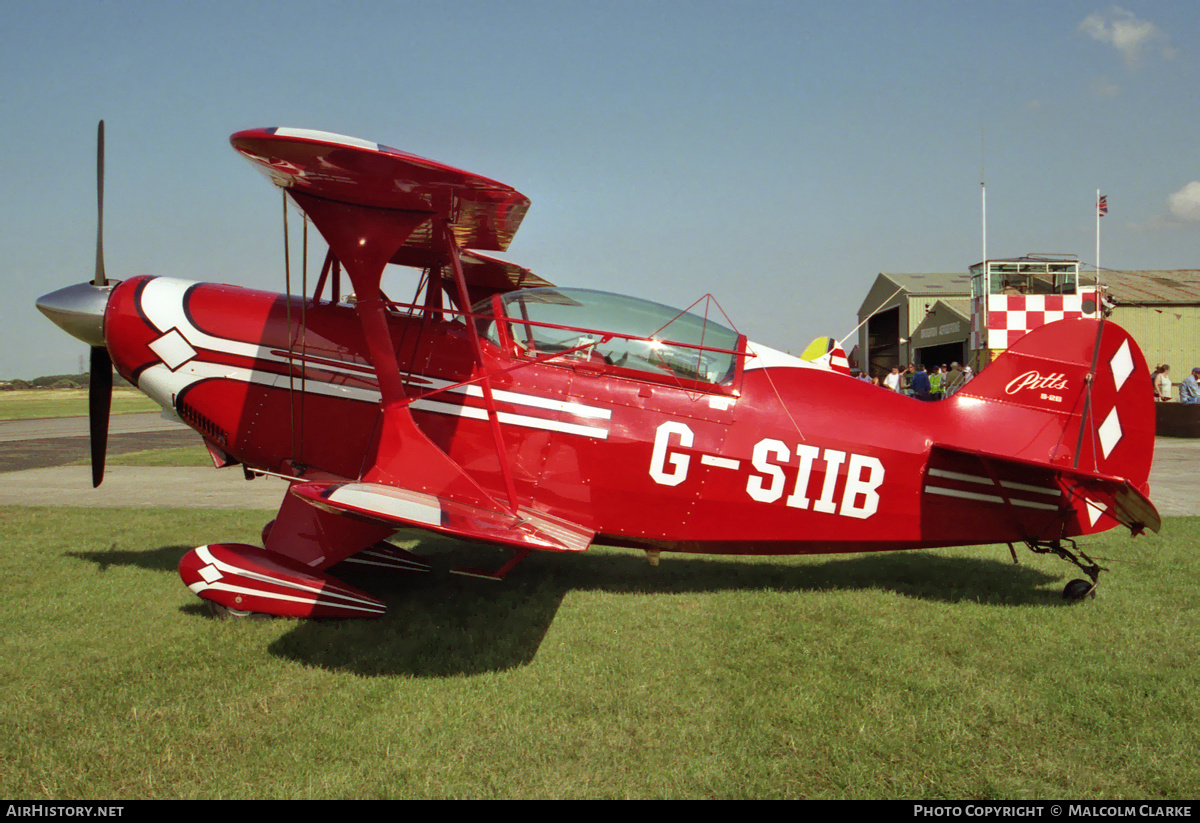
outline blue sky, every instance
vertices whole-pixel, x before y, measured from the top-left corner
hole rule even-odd
[[[1196,102],[1200,3],[890,1],[886,2],[528,1],[60,2],[8,0],[0,40],[0,148],[6,161],[0,209],[0,277],[8,294],[0,309],[0,379],[78,370],[84,349],[35,311],[37,295],[92,276],[95,232],[95,126],[104,117],[107,135],[105,253],[110,278],[150,273],[282,290],[283,266],[280,196],[227,145],[231,132],[262,125],[313,128],[373,140],[507,182],[531,198],[533,205],[507,256],[558,284],[620,291],[682,306],[712,292],[739,330],[770,346],[797,352],[817,334],[846,335],[877,272],[963,271],[981,258],[980,173],[986,165],[989,256],[1074,252],[1090,266],[1095,257],[1094,192],[1103,189],[1111,208],[1102,225],[1101,265],[1121,269],[1200,268],[1200,109]]]

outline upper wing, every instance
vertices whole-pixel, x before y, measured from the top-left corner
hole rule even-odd
[[[332,201],[366,207],[448,217],[459,247],[503,251],[508,247],[529,206],[529,199],[508,185],[379,144],[325,132],[286,128],[267,128],[237,132],[230,139],[234,148],[258,167],[276,185]],[[407,239],[396,254],[421,266],[421,252],[439,251],[428,220]]]

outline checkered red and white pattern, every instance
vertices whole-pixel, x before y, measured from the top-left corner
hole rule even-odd
[[[986,347],[995,350],[1005,350],[1027,332],[1046,324],[1067,318],[1096,317],[1096,312],[1085,313],[1083,305],[1086,301],[1095,307],[1095,293],[1089,292],[1076,295],[988,295],[987,304]]]

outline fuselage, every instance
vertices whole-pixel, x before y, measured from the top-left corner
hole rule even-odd
[[[585,351],[540,362],[501,335],[484,340],[483,363],[476,362],[467,325],[446,315],[392,313],[388,325],[415,419],[425,434],[486,489],[504,490],[501,460],[481,388],[486,378],[494,397],[504,453],[520,503],[595,530],[598,541],[638,547],[721,553],[810,553],[1012,541],[1053,515],[1056,487],[1048,472],[1043,491],[1030,492],[1019,524],[1008,505],[985,505],[966,499],[973,482],[953,479],[979,469],[954,465],[962,456],[938,454],[937,448],[972,449],[1017,437],[1021,448],[1042,437],[1051,456],[1060,432],[1023,430],[1014,435],[975,397],[922,403],[751,343],[735,371],[719,382],[678,379],[678,375],[618,367]],[[295,476],[314,470],[356,479],[372,461],[380,415],[380,394],[354,307],[220,285],[139,276],[118,286],[105,312],[105,339],[118,372],[202,434],[214,452],[260,470]],[[931,465],[949,479],[930,481]]]

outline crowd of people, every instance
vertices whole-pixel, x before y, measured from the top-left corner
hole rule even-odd
[[[1173,386],[1170,376],[1170,366],[1166,364],[1160,364],[1153,372],[1153,383],[1155,399],[1160,402],[1169,402],[1173,400],[1172,392]],[[1200,403],[1200,365],[1192,369],[1190,374],[1179,385],[1179,402],[1186,404],[1193,404]]]
[[[938,400],[948,397],[960,388],[974,376],[970,366],[960,366],[956,361],[948,366],[944,364],[934,367],[927,372],[925,365],[909,363],[907,368],[893,367],[887,375],[870,375],[862,370],[856,375],[858,379],[880,386],[885,389],[926,401]]]
[[[888,374],[869,375],[866,371],[856,370],[853,374],[858,379],[898,393],[924,400],[939,400],[950,396],[974,376],[970,366],[961,366],[956,361],[948,366],[944,364],[927,371],[924,365],[910,363],[906,368],[892,367]],[[1159,402],[1170,402],[1174,400],[1172,393],[1174,388],[1170,375],[1170,365],[1161,363],[1152,374],[1155,400]],[[1196,366],[1178,386],[1179,402],[1186,404],[1200,404],[1200,366]]]

